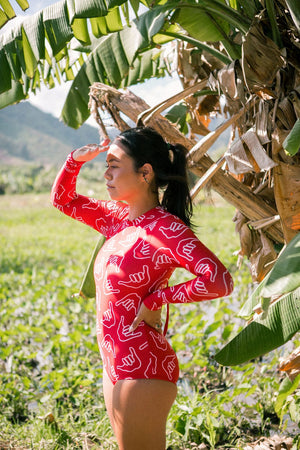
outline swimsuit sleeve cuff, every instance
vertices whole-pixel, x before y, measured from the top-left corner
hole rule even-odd
[[[153,311],[161,309],[162,305],[162,298],[157,291],[153,293],[148,296],[143,300],[144,305],[150,310]]]
[[[82,161],[76,161],[73,157],[73,155],[76,149],[74,150],[68,155],[67,159],[67,163],[68,163],[74,166],[80,167],[85,163]]]

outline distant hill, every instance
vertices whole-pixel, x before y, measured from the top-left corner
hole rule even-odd
[[[84,124],[77,131],[69,127],[50,114],[43,112],[29,103],[27,100],[0,110],[0,160],[1,164],[10,165],[23,165],[27,162],[46,165],[53,165],[58,166],[62,164],[66,156],[74,149],[82,146],[88,143],[95,143],[99,142],[99,136],[97,128]],[[220,151],[223,153],[228,141],[229,135],[229,130],[226,131],[210,150],[209,152],[213,159],[218,159]],[[211,124],[211,129],[214,129],[222,119],[216,117]],[[118,130],[112,129],[115,136]]]
[[[97,129],[86,124],[77,130],[68,127],[62,122],[50,114],[45,113],[33,106],[27,101],[4,108],[0,110],[0,158],[1,164],[17,165],[26,162],[41,164],[60,165],[65,159],[66,155],[74,149],[89,143],[99,143],[99,134]]]

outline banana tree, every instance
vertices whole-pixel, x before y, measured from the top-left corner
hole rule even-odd
[[[233,58],[238,54],[237,47],[228,35],[229,23],[245,32],[250,24],[250,19],[245,17],[219,0],[185,3],[176,1],[162,5],[158,3],[145,15],[129,24],[129,14],[128,3],[123,0],[104,2],[97,0],[71,2],[62,0],[25,19],[10,32],[1,36],[0,45],[1,77],[0,94],[0,108],[27,97],[30,92],[36,92],[41,82],[52,88],[55,79],[60,83],[62,77],[66,80],[76,79],[70,91],[70,102],[74,101],[73,93],[77,90],[76,80],[80,67],[84,64],[82,71],[87,75],[86,82],[104,80],[115,87],[124,87],[137,81],[130,78],[130,68],[140,53],[176,38],[190,40],[185,27],[192,33],[202,24],[202,31],[199,37],[204,41],[222,41]],[[230,62],[232,58],[210,45],[204,43],[198,38],[199,32],[195,33],[199,49],[206,49],[224,62]],[[83,106],[81,99],[74,104],[76,111],[73,117],[68,114],[64,118],[67,124],[77,128],[87,116],[76,118],[77,111]],[[112,38],[113,34],[119,32],[123,29],[121,14],[125,16],[127,26],[125,31]],[[134,8],[136,15],[140,4],[135,3]],[[84,98],[85,106],[89,102],[86,94]],[[154,74],[149,72],[141,81]],[[74,42],[83,44],[79,48]],[[86,62],[85,55],[91,55]],[[216,11],[211,7],[215,4]]]

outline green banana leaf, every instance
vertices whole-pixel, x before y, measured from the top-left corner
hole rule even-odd
[[[248,320],[253,316],[255,307],[261,302],[261,292],[270,274],[270,272],[269,272],[264,279],[255,289],[249,298],[244,304],[240,310],[238,314],[238,316],[243,318],[246,320]]]
[[[96,293],[95,288],[95,284],[93,272],[94,264],[96,257],[99,252],[100,248],[104,245],[105,241],[105,237],[101,235],[95,247],[88,265],[81,284],[79,294],[84,297],[87,298],[94,298]]]
[[[273,296],[278,296],[292,291],[300,286],[300,233],[298,233],[282,251],[272,269],[263,280],[256,288],[252,294],[239,311],[239,316],[249,320],[253,315],[255,306],[261,303],[264,298],[269,298]]]
[[[293,156],[299,151],[300,145],[300,119],[297,119],[292,129],[286,138],[283,143],[283,147],[286,152],[290,155]]]
[[[292,380],[288,377],[284,378],[280,385],[277,398],[275,402],[274,408],[277,415],[282,419],[282,413],[284,413],[284,409],[283,408],[284,404],[288,398],[290,396],[291,396],[298,387],[300,382],[300,374],[299,374],[294,378],[296,379]]]
[[[188,110],[186,105],[182,103],[177,105],[176,105],[169,109],[165,116],[165,117],[177,126],[183,134],[188,134],[187,117]]]
[[[106,3],[102,0],[77,0],[76,4],[67,0],[61,0],[45,8],[31,16],[24,17],[21,24],[17,23],[15,27],[0,36],[0,53],[1,65],[5,63],[5,69],[9,68],[9,72],[1,73],[0,86],[0,92],[5,92],[11,89],[11,79],[22,84],[22,74],[25,73],[34,76],[33,69],[39,64],[43,66],[45,58],[52,69],[44,79],[45,85],[49,83],[50,77],[54,77],[56,71],[61,69],[57,66],[57,60],[69,54],[69,43],[74,36],[86,44],[90,41],[87,34],[88,26],[85,18],[89,17],[91,21],[91,30],[97,32],[96,36],[99,37],[99,27],[95,28],[95,23],[105,16],[109,16],[104,21],[106,34],[120,29],[120,12],[118,6],[122,5],[127,0],[111,0]],[[45,56],[45,38],[49,42],[51,54]],[[2,106],[2,100],[0,95],[0,109]],[[29,92],[24,92],[25,98]],[[118,29],[116,23],[118,21]]]
[[[264,312],[249,324],[216,355],[217,362],[224,365],[234,365],[239,364],[255,357],[260,356],[286,343],[296,332],[300,330],[300,309],[299,305],[300,293],[300,233],[298,233],[281,252],[276,262],[271,270],[262,282],[261,282],[242,308],[239,315],[248,319],[253,316],[255,306],[260,304]],[[269,306],[271,298],[278,297],[277,301]]]
[[[284,344],[292,338],[300,329],[300,309],[299,305],[300,297],[300,287],[294,291],[283,296],[269,307],[267,317],[263,319],[258,318],[249,323],[243,330],[215,355],[215,358],[218,363],[227,366],[233,366],[241,364],[265,354]]]
[[[155,62],[159,53],[155,47],[155,37],[158,36],[167,42],[172,35],[180,40],[180,34],[162,31],[166,26],[166,21],[170,8],[178,4],[174,3],[158,7],[143,14],[129,26],[117,32],[101,38],[96,46],[94,40],[90,53],[71,86],[62,111],[61,118],[67,125],[77,129],[90,115],[88,107],[90,85],[97,81],[119,88],[124,88],[151,77],[165,76],[168,68],[162,57],[159,62]],[[209,30],[203,35],[206,39],[211,35]],[[195,13],[198,9],[188,9],[189,13]],[[212,49],[214,56],[218,57],[216,51]],[[225,62],[231,62],[227,57]],[[223,53],[219,58],[224,59]],[[149,48],[148,53],[144,53]]]
[[[12,80],[11,87],[11,89],[5,92],[1,95],[1,104],[0,108],[3,107],[3,108],[12,104],[16,102],[18,102],[27,98],[27,96],[23,91],[23,85],[20,83]]]
[[[1,28],[10,20],[16,16],[15,12],[12,6],[11,5],[9,0],[3,0],[0,2],[1,4],[0,17],[0,28]],[[29,7],[27,0],[16,0],[20,8],[24,11]]]
[[[162,46],[170,40],[170,36],[158,33],[172,30],[170,19],[172,12],[178,11],[186,27],[197,35],[201,27],[200,37],[204,39],[222,37],[222,41],[228,52],[235,57],[236,52],[230,36],[230,27],[236,27],[244,33],[248,30],[251,21],[242,7],[238,6],[239,10],[227,6],[225,0],[203,0],[180,4],[176,1],[162,4],[157,3],[146,13],[130,24],[129,30],[121,36],[119,32],[123,25],[121,21],[121,12],[129,24],[129,15],[128,0],[78,0],[74,2],[67,0],[61,0],[43,9],[32,16],[26,17],[9,32],[0,36],[0,59],[1,63],[0,92],[0,108],[19,100],[20,96],[13,98],[16,89],[12,89],[12,80],[23,85],[23,99],[36,90],[38,78],[49,88],[55,86],[55,81],[75,79],[74,90],[83,79],[85,84],[89,80],[96,81],[103,80],[108,84],[118,87],[118,79],[127,69],[126,82],[137,79],[141,83],[148,72],[156,77],[158,72],[140,70],[140,77],[128,75],[127,64],[132,65],[140,53],[155,47],[156,38]],[[118,37],[110,41],[111,48],[107,45],[107,52],[93,56],[83,64],[82,52],[88,54],[93,35],[98,38],[118,32]],[[81,96],[71,92],[69,100],[76,108],[75,128],[81,125],[86,118],[86,111],[78,114],[78,110],[86,108],[87,99],[85,94]],[[76,39],[85,50],[79,50],[77,54],[72,51],[72,66],[69,65],[69,54]],[[67,117],[72,108],[66,107],[63,117],[68,125],[73,126],[74,118]],[[117,58],[120,67],[110,68],[111,55]],[[134,9],[137,15],[139,3],[147,4],[146,0],[140,2],[134,1]],[[194,21],[194,13],[204,24],[200,27]],[[24,76],[36,81],[32,83],[24,83]],[[253,9],[253,0],[249,0],[251,7],[249,11]],[[84,68],[86,75],[82,75],[80,67]],[[221,54],[222,60],[226,62],[226,55]],[[137,74],[138,61],[133,73]],[[182,38],[186,37],[186,32],[182,31]],[[152,64],[158,71],[159,65]],[[122,58],[125,54],[125,66]],[[49,46],[44,46],[47,39]],[[9,94],[2,97],[8,90]],[[178,28],[180,24],[173,24]],[[180,35],[175,37],[180,40]],[[76,80],[78,72],[79,80]],[[145,59],[139,60],[144,63]]]
[[[298,233],[288,244],[281,253],[269,274],[268,278],[261,292],[261,296],[267,298],[284,294],[294,290],[300,286],[300,233]]]
[[[163,58],[160,58],[161,50],[154,48],[138,55],[135,52],[136,41],[132,27],[128,27],[118,33],[115,33],[101,39],[100,43],[88,57],[81,68],[78,72],[69,90],[61,115],[61,119],[69,126],[78,129],[89,116],[90,112],[88,107],[90,86],[95,82],[100,82],[118,87],[124,87],[135,84],[139,81],[147,78],[154,77],[158,78],[164,76],[168,70],[166,62]]]
[[[298,33],[300,33],[300,5],[299,0],[285,0],[288,8],[289,10],[296,27],[297,27]]]

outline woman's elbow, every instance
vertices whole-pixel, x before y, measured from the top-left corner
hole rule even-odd
[[[57,208],[58,207],[58,203],[56,199],[57,199],[57,194],[56,190],[52,188],[50,195],[50,201],[53,206]]]
[[[224,271],[223,278],[224,282],[223,285],[223,289],[224,291],[221,296],[224,297],[228,296],[232,293],[234,288],[234,284],[233,279],[231,275],[227,270],[225,273]]]

